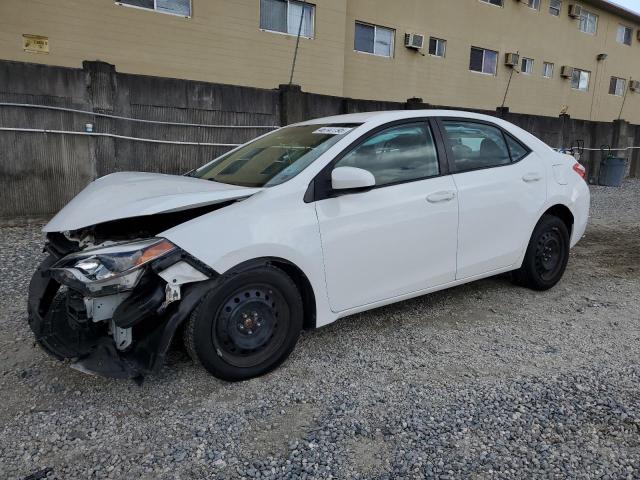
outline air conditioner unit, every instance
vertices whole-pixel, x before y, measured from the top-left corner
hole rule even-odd
[[[562,66],[561,70],[560,75],[565,78],[570,78],[572,77],[574,72],[574,68],[569,66]]]
[[[505,56],[505,64],[506,66],[515,67],[519,65],[519,61],[520,59],[519,54],[515,53],[507,53]]]
[[[576,4],[573,4],[569,5],[569,16],[573,18],[580,18],[582,14],[582,6]]]
[[[417,34],[413,33],[405,33],[405,47],[413,49],[422,49],[424,46],[424,42],[425,38],[424,35]]]
[[[635,80],[631,80],[629,83],[629,88],[631,91],[638,92],[640,93],[640,81]]]

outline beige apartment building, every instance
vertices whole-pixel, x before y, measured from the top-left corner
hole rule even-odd
[[[418,96],[430,104],[492,110],[503,104],[513,112],[552,116],[565,112],[573,118],[610,121],[619,117],[640,125],[640,68],[640,16],[602,0],[317,0],[310,2],[284,0],[0,0],[0,59],[80,68],[83,60],[99,60],[113,64],[121,72],[268,88],[288,83],[299,31],[300,39],[293,82],[309,92],[354,98],[399,101]]]

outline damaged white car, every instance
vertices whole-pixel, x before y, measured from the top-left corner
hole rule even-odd
[[[540,290],[549,289],[561,279],[572,248],[585,232],[589,209],[589,193],[582,166],[570,156],[559,154],[521,128],[492,117],[455,111],[405,111],[356,114],[315,120],[279,129],[240,147],[184,176],[143,173],[116,173],[94,181],[45,226],[47,256],[32,278],[29,295],[29,323],[43,349],[83,371],[120,378],[139,378],[161,367],[174,336],[182,335],[189,354],[215,376],[228,380],[242,380],[266,373],[283,362],[292,351],[302,329],[320,327],[348,315],[512,270],[516,283]]]

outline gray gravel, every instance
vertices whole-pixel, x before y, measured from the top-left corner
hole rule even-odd
[[[115,478],[166,479],[219,478],[606,478],[640,478],[640,182],[628,180],[623,189],[593,188],[593,220],[584,239],[574,251],[564,281],[550,292],[537,293],[512,286],[505,275],[351,317],[318,331],[305,333],[291,359],[269,376],[239,384],[229,384],[216,380],[192,364],[181,350],[175,350],[162,372],[141,385],[84,375],[52,360],[33,345],[25,316],[26,286],[40,256],[42,238],[36,226],[0,227],[0,478],[21,479],[36,472],[58,479]]]

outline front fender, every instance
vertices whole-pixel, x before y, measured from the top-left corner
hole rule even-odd
[[[320,233],[314,204],[303,202],[303,192],[282,190],[274,188],[247,199],[177,226],[161,234],[184,250],[222,275],[239,265],[261,258],[279,258],[295,266],[304,273],[312,287],[316,301],[316,326],[322,326],[336,319],[330,308],[327,296]]]

